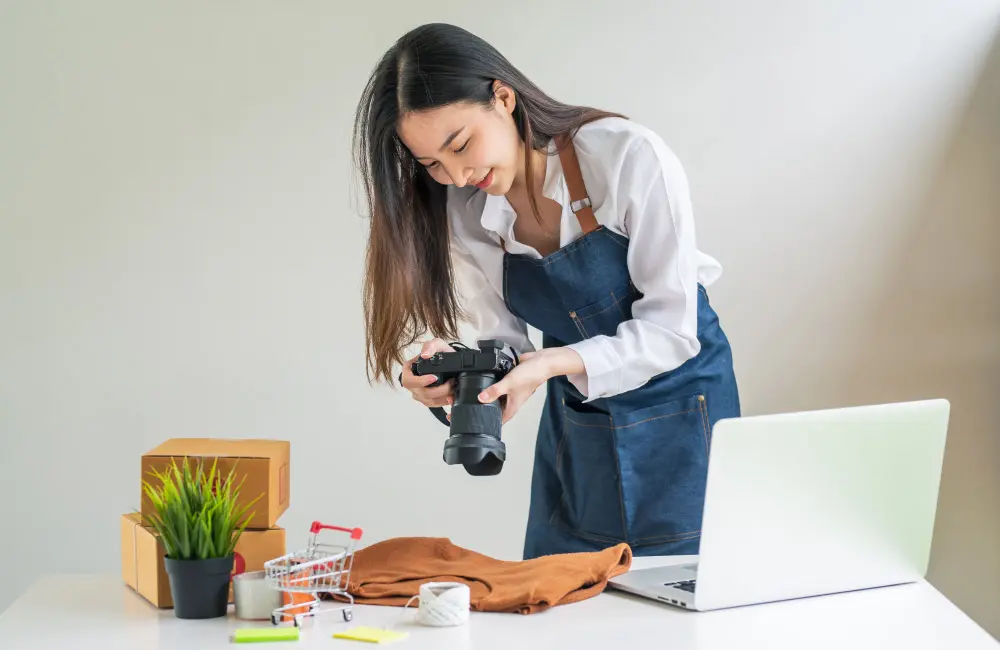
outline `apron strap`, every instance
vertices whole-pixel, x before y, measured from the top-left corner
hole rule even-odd
[[[571,140],[565,136],[559,136],[557,140],[560,159],[571,200],[570,207],[576,216],[584,235],[592,232],[598,228],[599,224],[592,210],[592,203],[586,189],[576,152]],[[500,237],[501,248],[507,252],[504,239]]]
[[[572,141],[567,136],[563,136],[559,138],[560,149],[559,154],[571,201],[570,207],[576,216],[584,235],[598,229],[599,224],[592,210],[592,204],[587,192],[580,167]]]

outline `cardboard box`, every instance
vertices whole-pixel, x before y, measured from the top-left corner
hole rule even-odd
[[[161,608],[173,608],[169,581],[164,562],[165,548],[152,528],[142,526],[138,513],[122,515],[121,527],[122,578],[126,584],[155,606]],[[267,530],[247,530],[243,532],[235,548],[234,574],[263,570],[266,561],[286,554],[286,534],[283,528],[277,527]],[[233,590],[230,584],[229,602],[233,602]]]
[[[204,459],[206,466],[211,466],[213,459],[218,459],[217,470],[224,478],[235,467],[235,480],[237,484],[246,477],[242,485],[238,505],[245,505],[258,496],[262,495],[251,507],[248,529],[269,529],[274,527],[279,517],[289,506],[289,478],[290,442],[277,440],[238,439],[176,438],[168,440],[142,456],[141,463],[141,478],[155,486],[159,483],[149,472],[153,469],[164,472],[175,460],[179,465],[185,457],[193,460]],[[155,510],[143,490],[141,497],[141,511],[144,525],[149,523],[148,516]]]

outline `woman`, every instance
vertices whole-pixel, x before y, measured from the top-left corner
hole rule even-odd
[[[720,418],[740,415],[731,351],[705,290],[721,273],[718,262],[697,250],[686,178],[679,162],[655,133],[616,114],[561,103],[546,95],[486,42],[458,27],[433,23],[408,32],[380,59],[358,108],[355,142],[372,218],[365,283],[368,375],[393,382],[392,365],[403,363],[402,382],[424,406],[435,407],[451,404],[450,386],[429,387],[435,377],[414,377],[402,351],[429,331],[438,336],[423,345],[422,356],[451,349],[441,338],[455,338],[459,321],[467,318],[484,338],[501,339],[520,355],[518,365],[479,397],[484,403],[503,398],[503,422],[507,422],[541,384],[548,385],[537,439],[524,556],[595,550],[626,541],[637,555],[693,554],[698,551],[711,426]],[[529,324],[543,332],[543,348],[535,351],[526,333]],[[464,285],[464,309],[460,309],[456,284]]]

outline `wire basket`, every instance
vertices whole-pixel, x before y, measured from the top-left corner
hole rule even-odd
[[[362,535],[361,528],[348,528],[323,524],[315,520],[311,526],[308,546],[302,550],[293,552],[266,562],[264,570],[267,583],[273,588],[291,595],[290,602],[274,610],[271,616],[272,624],[276,625],[288,618],[293,619],[295,625],[299,626],[304,618],[331,611],[342,611],[344,621],[351,621],[353,598],[347,590],[356,547]],[[319,607],[321,594],[347,598],[347,604],[340,607]],[[332,531],[346,538],[339,544],[319,540],[321,531]],[[313,598],[303,601],[295,598],[295,594],[309,594]]]

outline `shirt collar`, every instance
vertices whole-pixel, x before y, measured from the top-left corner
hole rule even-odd
[[[507,241],[513,240],[513,228],[517,215],[505,196],[498,196],[487,194],[481,218],[481,224],[483,228],[499,235]],[[543,183],[542,190],[543,196],[565,206],[568,200],[568,189],[562,169],[559,156],[555,154],[555,144],[553,139],[547,149],[545,177]]]

